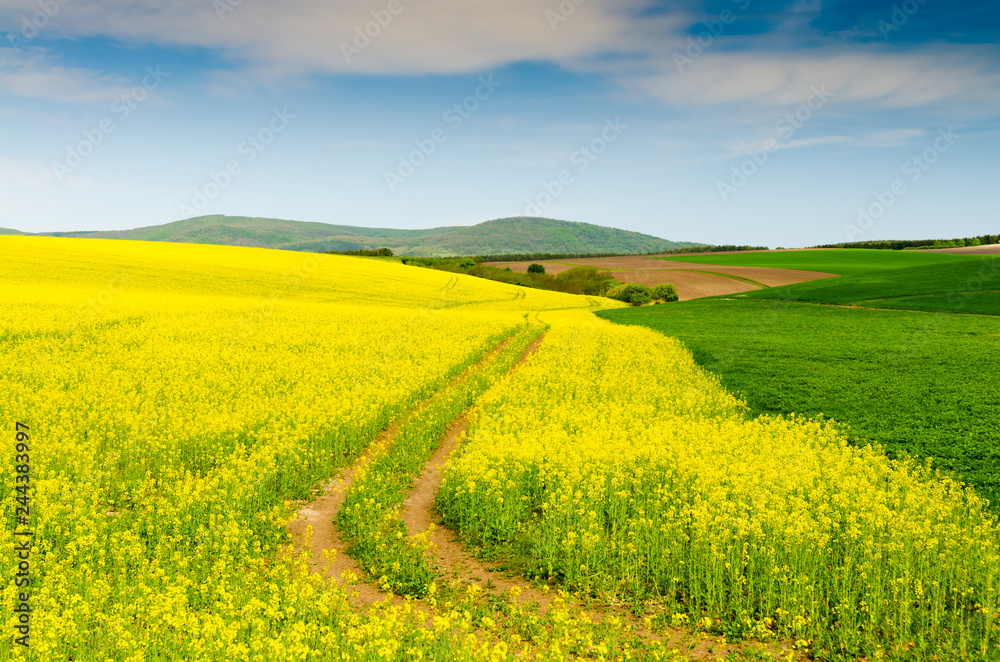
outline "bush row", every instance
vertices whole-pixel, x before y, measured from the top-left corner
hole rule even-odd
[[[616,286],[609,290],[606,295],[610,298],[625,302],[634,306],[639,306],[654,302],[658,303],[679,301],[679,297],[675,286],[671,284],[659,284],[653,288],[637,283],[630,283]]]

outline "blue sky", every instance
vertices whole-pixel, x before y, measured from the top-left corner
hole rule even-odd
[[[528,213],[629,229],[676,240],[794,246],[864,239],[950,237],[999,231],[995,178],[1000,172],[1000,8],[995,3],[931,0],[898,2],[729,0],[658,2],[635,0],[369,0],[365,2],[220,0],[5,0],[0,3],[0,226],[29,231],[123,229],[218,213],[368,226],[414,228],[466,224]]]

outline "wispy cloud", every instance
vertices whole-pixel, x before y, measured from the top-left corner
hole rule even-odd
[[[909,145],[920,144],[931,132],[922,128],[901,128],[886,130],[864,131],[853,134],[840,134],[820,135],[783,141],[778,144],[775,151],[783,151],[795,149],[803,149],[833,145],[845,145],[874,148],[891,148]],[[744,157],[751,151],[761,149],[765,139],[761,138],[753,141],[740,140],[727,142],[724,151],[708,162],[719,162],[736,157]]]
[[[554,61],[605,52],[625,44],[636,13],[650,3],[645,0],[590,0],[583,4],[564,2],[576,8],[556,23],[546,12],[559,12],[559,2],[468,0],[376,0],[365,3],[330,2],[326,0],[295,0],[291,2],[207,2],[203,0],[92,0],[57,14],[46,28],[47,34],[67,37],[102,36],[127,41],[210,47],[252,64],[260,72],[276,76],[297,73],[373,73],[386,74],[475,72],[517,61]],[[29,2],[18,0],[0,11],[0,17],[16,23],[18,14],[32,10]],[[359,56],[347,58],[341,45],[356,45],[356,40],[366,44]],[[230,9],[218,12],[219,3]]]
[[[1000,51],[993,45],[959,47],[930,45],[905,51],[894,50],[889,44],[851,44],[808,27],[823,9],[820,0],[795,0],[777,14],[770,35],[730,35],[724,22],[695,61],[680,72],[673,55],[686,46],[701,18],[682,0],[656,3],[651,0],[589,0],[585,3],[529,0],[375,0],[363,4],[312,0],[270,2],[183,0],[95,0],[67,6],[44,27],[51,37],[106,37],[126,42],[205,47],[231,60],[233,71],[212,74],[206,85],[212,94],[237,97],[246,90],[248,72],[267,85],[311,74],[445,74],[479,72],[518,62],[552,62],[578,72],[604,74],[626,87],[673,106],[690,107],[749,103],[772,107],[794,103],[811,84],[825,84],[834,94],[833,104],[862,103],[877,107],[908,108],[950,101],[995,102],[1000,98]],[[66,99],[106,98],[111,81],[92,72],[62,68],[36,55],[15,65],[9,56],[0,60],[0,86],[19,95]],[[34,6],[27,0],[15,0],[0,8],[0,18],[14,23]],[[733,7],[728,10],[736,19],[750,16]],[[659,9],[654,15],[642,12],[654,5]]]
[[[63,188],[63,184],[57,182],[51,168],[26,164],[10,158],[0,156],[0,190],[4,195],[5,205],[14,200],[37,200],[40,195],[48,195]],[[89,177],[67,175],[64,186],[80,190],[87,190],[95,188],[96,181]]]
[[[116,79],[100,72],[79,68],[65,67],[41,48],[22,48],[16,51],[12,48],[0,48],[0,93],[20,97],[47,99],[57,101],[83,103],[99,101],[108,101],[126,92],[129,88]]]
[[[765,106],[780,106],[799,103],[812,85],[824,85],[831,91],[833,104],[859,103],[888,108],[908,108],[954,100],[964,102],[996,102],[1000,97],[1000,67],[994,52],[984,49],[952,50],[928,48],[903,54],[872,50],[821,54],[807,52],[777,53],[762,51],[712,53],[703,55],[687,71],[678,72],[672,63],[664,62],[653,72],[634,73],[620,72],[622,80],[669,104],[677,106],[702,106],[749,103]]]
[[[897,129],[884,130],[874,132],[861,141],[854,141],[861,144],[880,147],[894,147],[912,144],[926,137],[930,133],[926,129],[918,128],[899,128]]]
[[[804,148],[834,144],[839,144],[855,142],[852,138],[842,135],[833,135],[829,136],[819,136],[803,139],[790,140],[780,145],[780,149],[784,150],[800,148]]]

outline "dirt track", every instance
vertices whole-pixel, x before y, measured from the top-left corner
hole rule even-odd
[[[551,595],[505,578],[492,571],[466,552],[450,530],[436,525],[434,507],[436,496],[442,480],[444,466],[452,452],[458,447],[466,429],[467,423],[464,413],[449,428],[434,454],[427,463],[421,475],[415,482],[408,498],[404,503],[401,515],[410,536],[427,533],[432,543],[430,554],[432,563],[448,575],[474,580],[483,587],[491,587],[492,592],[505,592],[516,586],[520,586],[522,591],[518,599],[521,604],[537,602],[542,610],[548,609]],[[513,370],[527,361],[542,342],[544,336],[534,341],[526,350]]]
[[[436,525],[435,501],[447,460],[462,441],[467,425],[467,411],[452,423],[402,505],[401,515],[410,536],[425,534],[430,537],[429,559],[444,579],[471,581],[492,596],[516,596],[517,603],[524,606],[538,605],[539,614],[547,613],[556,596],[489,568],[469,554],[451,531]],[[400,417],[373,442],[362,456],[336,478],[325,482],[322,496],[299,509],[297,518],[287,526],[297,547],[301,549],[311,528],[308,551],[310,568],[315,572],[321,572],[343,586],[351,583],[350,600],[355,609],[379,603],[405,604],[403,598],[358,581],[367,575],[346,552],[346,546],[335,523],[336,517],[358,472],[389,450],[401,422],[427,404],[428,399]],[[734,646],[707,636],[676,630],[668,633],[666,637],[650,632],[642,621],[622,607],[607,606],[604,613],[595,612],[571,600],[569,604],[573,611],[585,614],[591,622],[598,623],[610,615],[631,624],[634,633],[646,641],[660,641],[669,648],[684,649],[691,660],[717,660],[744,645]],[[542,343],[544,334],[529,345],[511,372],[526,362]],[[455,380],[462,380],[507,344],[507,339]],[[787,647],[769,647],[771,653],[787,654]],[[424,608],[435,609],[420,600],[416,600]]]
[[[467,411],[452,423],[414,484],[408,497],[403,505],[401,515],[410,536],[427,535],[432,543],[427,551],[428,559],[442,577],[475,582],[486,594],[515,596],[519,605],[538,605],[539,614],[545,614],[552,607],[555,597],[552,592],[544,591],[481,562],[469,553],[451,530],[439,525],[435,507],[435,500],[442,481],[444,468],[450,455],[461,445],[467,426]],[[600,611],[595,611],[574,600],[569,600],[574,612],[585,614],[592,623],[601,623],[611,616],[629,625],[642,640],[662,642],[668,648],[684,650],[690,660],[719,660],[746,644],[733,645],[712,637],[696,636],[682,630],[674,630],[659,634],[651,632],[642,620],[622,606],[603,605]],[[542,342],[544,336],[534,341],[526,350],[511,372],[526,362]],[[779,645],[771,650],[772,655],[779,649],[783,660],[788,648]],[[795,655],[795,659],[800,662],[805,658],[801,655]]]
[[[391,445],[399,427],[406,418],[422,408],[436,396],[432,396],[398,418],[385,430],[377,438],[356,461],[337,476],[323,483],[323,494],[310,503],[300,508],[295,519],[287,527],[297,548],[305,548],[308,531],[312,528],[309,543],[310,569],[315,572],[321,572],[341,585],[351,577],[358,579],[367,576],[354,559],[347,555],[346,548],[335,520],[358,473],[383,455]],[[385,593],[369,584],[357,582],[350,593],[352,602],[355,606],[372,604],[388,599],[397,604],[402,604],[402,598],[390,593]],[[511,340],[507,339],[500,343],[466,371],[453,379],[453,383],[464,379],[506,346]]]
[[[346,552],[346,546],[334,521],[358,472],[383,454],[391,443],[398,428],[398,423],[381,433],[361,457],[339,475],[325,483],[322,496],[299,509],[297,519],[287,526],[297,547],[304,547],[309,526],[312,530],[309,542],[310,569],[314,572],[325,574],[343,587],[352,582],[351,575],[356,580],[365,577],[365,573]],[[369,584],[358,581],[349,592],[352,604],[362,606],[388,600],[401,605],[403,600],[392,594],[384,593]]]

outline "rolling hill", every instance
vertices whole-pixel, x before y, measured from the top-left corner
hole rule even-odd
[[[235,217],[216,215],[194,218],[160,225],[120,231],[41,233],[50,236],[84,237],[247,246],[317,252],[389,247],[395,254],[432,257],[442,256],[523,253],[646,253],[699,244],[669,241],[649,235],[590,224],[531,217],[520,217],[497,219],[475,225],[412,230],[372,228],[261,218]]]

